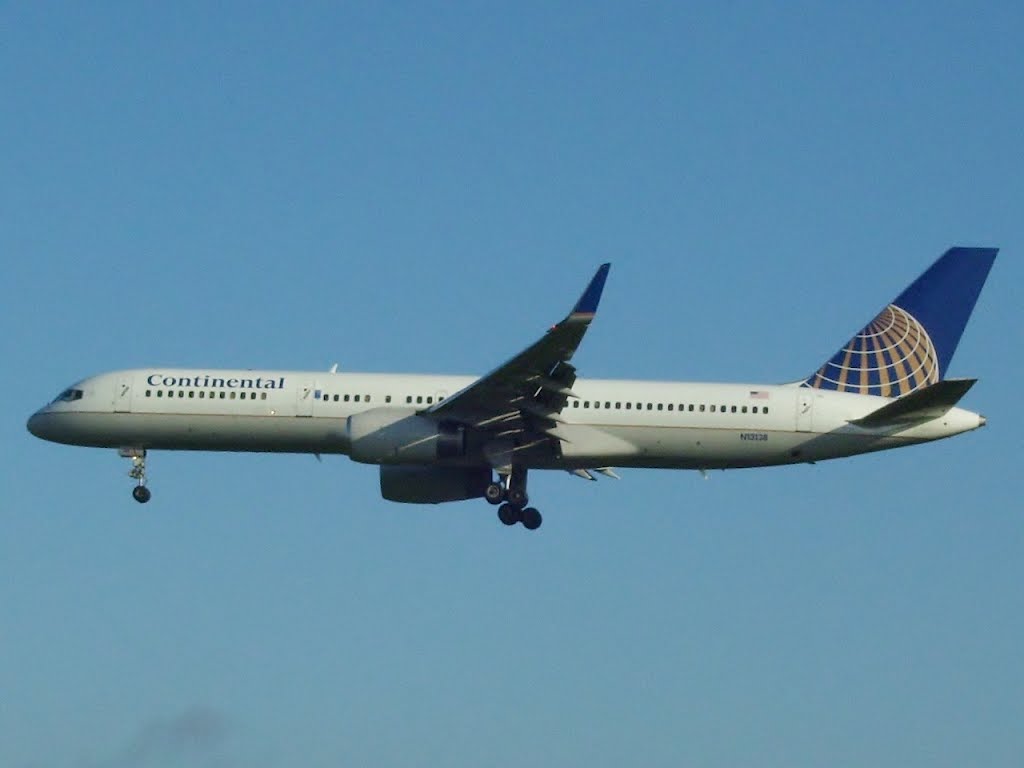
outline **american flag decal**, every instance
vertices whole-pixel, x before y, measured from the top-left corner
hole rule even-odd
[[[766,391],[750,391],[749,395],[750,399],[765,400],[770,399],[770,393]]]

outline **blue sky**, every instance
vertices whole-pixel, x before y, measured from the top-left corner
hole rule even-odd
[[[1013,3],[405,4],[11,4],[1,10],[0,301],[5,390],[0,552],[0,765],[18,768],[121,768],[382,765],[736,766],[1018,766],[1024,753],[1022,555],[1019,295],[1024,104],[1021,10]],[[503,528],[483,501],[420,509],[382,502],[373,469],[330,457],[154,453],[150,461],[152,504],[132,502],[126,464],[111,452],[43,444],[24,431],[25,418],[70,381],[105,369],[165,365],[481,373],[518,350],[567,310],[599,262],[614,262],[600,313],[576,359],[583,376],[759,381],[788,381],[810,373],[949,245],[996,245],[1003,249],[949,372],[981,379],[964,404],[988,415],[988,429],[933,445],[814,466],[713,474],[627,470],[620,482],[537,474],[530,484],[546,523],[537,534]]]

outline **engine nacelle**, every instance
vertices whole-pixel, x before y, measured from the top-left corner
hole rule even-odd
[[[428,464],[444,459],[455,459],[464,456],[466,451],[466,438],[464,426],[453,422],[437,421],[417,415],[413,409],[376,408],[348,417],[346,427],[351,459],[358,462],[376,464]]]
[[[407,503],[433,504],[482,497],[487,486],[491,481],[492,475],[490,467],[433,467],[413,465],[381,465],[380,470],[380,484],[382,497],[391,501]]]

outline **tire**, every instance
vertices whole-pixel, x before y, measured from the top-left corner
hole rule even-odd
[[[528,497],[525,491],[518,489],[510,489],[507,495],[509,503],[521,509],[521,508],[525,507],[528,502]]]
[[[511,526],[520,521],[520,511],[511,504],[505,503],[500,506],[498,510],[498,518],[505,526]]]
[[[503,487],[497,483],[491,483],[486,487],[484,497],[487,502],[493,505],[498,505],[504,500],[505,492]]]
[[[542,522],[542,515],[536,508],[528,507],[521,512],[523,526],[529,530],[535,530],[541,526]]]

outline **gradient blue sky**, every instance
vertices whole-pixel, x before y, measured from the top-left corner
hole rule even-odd
[[[4,386],[0,572],[0,766],[16,768],[212,768],[363,765],[538,766],[1019,766],[1024,758],[1024,520],[1021,508],[1021,319],[1024,68],[1022,11],[1017,3],[395,4],[14,3],[0,8],[0,264]],[[614,262],[600,314],[576,359],[583,375],[781,382],[807,374],[952,243],[1003,248],[950,372],[982,379],[964,403],[990,417],[988,429],[939,444],[815,466],[723,473],[625,471],[620,482],[537,473],[530,487],[546,517],[540,533],[505,529],[483,501],[417,509],[380,500],[375,470],[335,457],[155,453],[149,462],[155,501],[140,508],[115,452],[48,445],[24,431],[26,416],[75,378],[144,364],[481,373],[520,348],[566,311],[600,261]]]

